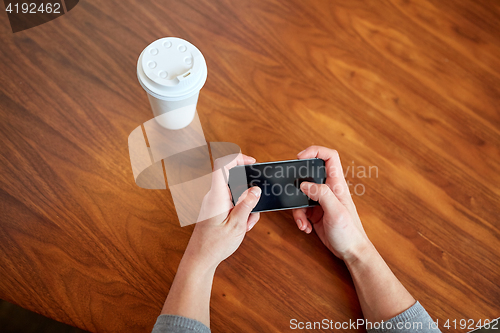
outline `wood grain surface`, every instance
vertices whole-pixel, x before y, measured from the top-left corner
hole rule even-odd
[[[207,141],[230,141],[260,162],[290,159],[312,143],[338,149],[366,231],[399,279],[441,326],[448,319],[492,319],[500,316],[500,186],[500,2],[493,0],[387,0],[383,1],[321,0],[192,0],[174,1],[86,0],[56,20],[13,35],[6,14],[0,14],[0,298],[52,318],[92,332],[149,332],[159,313],[193,228],[179,226],[169,190],[144,190],[135,185],[128,154],[127,137],[132,130],[153,117],[145,93],[136,79],[136,61],[142,49],[154,40],[168,36],[182,37],[197,46],[206,58],[209,74],[197,107]],[[213,332],[290,332],[290,320],[319,321],[325,318],[341,322],[363,318],[348,269],[321,244],[316,234],[306,235],[298,230],[289,211],[262,214],[261,220],[245,239],[240,249],[218,267],[214,283],[211,315]]]

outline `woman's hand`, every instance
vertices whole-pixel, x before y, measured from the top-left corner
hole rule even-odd
[[[364,230],[358,215],[347,184],[345,180],[338,152],[324,147],[311,146],[298,154],[299,159],[319,158],[325,161],[327,179],[325,184],[317,184],[309,182],[302,182],[300,189],[311,199],[319,202],[319,206],[297,209],[293,211],[294,218],[300,230],[310,233],[314,229],[324,244],[339,258],[346,261],[356,258],[358,253],[362,251],[371,244]]]
[[[180,264],[161,313],[178,315],[194,319],[204,323],[208,328],[210,325],[209,304],[214,274],[219,263],[234,253],[241,243],[247,231],[253,227],[259,219],[259,213],[250,213],[260,199],[260,188],[256,187],[251,188],[244,192],[235,206],[233,208],[230,192],[226,181],[229,169],[237,165],[254,163],[256,159],[240,154],[234,155],[215,160],[211,188],[204,198],[197,223]]]
[[[301,190],[309,197],[314,200],[319,201],[320,205],[311,208],[295,210],[293,215],[299,227],[307,232],[312,230],[311,223],[322,242],[338,257],[344,261],[352,276],[365,319],[370,322],[385,321],[401,313],[415,304],[415,300],[394,275],[368,238],[363,228],[343,173],[339,155],[335,150],[316,146],[312,146],[298,154],[298,159],[304,159],[317,157],[325,161],[327,178],[325,184],[301,183]]]
[[[212,185],[211,189],[204,199],[199,220],[195,227],[187,248],[185,255],[194,257],[198,260],[213,268],[217,267],[219,263],[235,252],[242,242],[245,235],[259,220],[260,213],[250,213],[260,199],[261,191],[260,187],[252,187],[243,193],[234,207],[232,207],[231,195],[227,183],[229,169],[237,165],[255,163],[255,159],[245,155],[232,155],[214,161],[214,171],[212,175]]]

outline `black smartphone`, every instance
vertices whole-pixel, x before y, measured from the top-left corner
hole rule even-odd
[[[307,181],[321,184],[325,183],[326,177],[325,162],[317,158],[312,159],[294,160],[254,164],[234,167],[229,170],[228,184],[232,195],[233,204],[236,204],[239,198],[244,191],[253,186],[260,186],[262,193],[258,203],[252,212],[260,212],[299,208],[317,205],[318,203],[308,198],[300,189],[300,185],[303,181]]]

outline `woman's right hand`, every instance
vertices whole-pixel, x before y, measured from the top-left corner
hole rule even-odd
[[[300,189],[311,199],[319,202],[319,206],[296,209],[292,213],[300,230],[310,233],[314,229],[323,243],[339,258],[348,262],[356,259],[358,255],[371,245],[362,225],[345,179],[338,152],[328,148],[317,146],[311,146],[298,154],[299,159],[319,158],[325,160],[326,173],[327,177],[325,184],[319,184],[308,182],[302,182]]]

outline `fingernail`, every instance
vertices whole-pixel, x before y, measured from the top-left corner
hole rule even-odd
[[[302,227],[302,221],[299,219],[297,219],[297,223],[298,225],[300,231]]]
[[[251,188],[250,192],[258,198],[259,198],[261,194],[261,190],[260,187],[256,186],[255,186]]]
[[[250,157],[252,161],[252,163],[255,163],[256,161],[256,159],[252,157]]]
[[[296,155],[298,155],[302,154],[306,149],[303,150]]]

